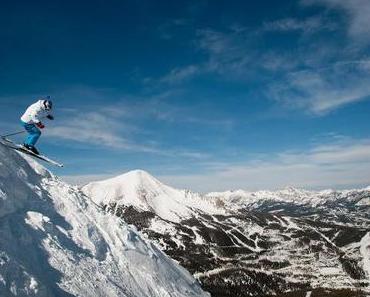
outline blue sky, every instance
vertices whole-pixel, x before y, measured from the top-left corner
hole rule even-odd
[[[137,168],[146,170],[171,185],[203,192],[207,191],[244,188],[248,190],[271,189],[293,186],[311,189],[357,187],[370,185],[370,127],[369,123],[370,101],[370,3],[366,0],[354,0],[248,1],[139,1],[22,1],[3,3],[0,13],[0,115],[2,131],[19,131],[19,117],[27,106],[42,95],[51,95],[54,101],[56,121],[48,123],[38,147],[46,154],[64,162],[67,167],[54,171],[69,181],[81,183],[115,175]]]

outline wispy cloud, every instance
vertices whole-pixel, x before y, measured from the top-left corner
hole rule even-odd
[[[305,109],[314,114],[321,115],[345,105],[370,98],[370,87],[369,83],[370,73],[369,69],[370,63],[369,59],[362,61],[354,61],[337,63],[330,67],[314,70],[308,70],[289,73],[286,79],[278,83],[272,85],[269,91],[269,95],[276,100],[291,108],[300,108]]]
[[[364,186],[370,184],[370,139],[365,139],[361,140],[353,140],[344,142],[318,145],[309,150],[301,152],[291,152],[293,151],[282,152],[273,156],[265,156],[248,163],[243,164],[221,163],[211,166],[212,170],[206,170],[201,174],[173,176],[162,176],[161,178],[168,183],[174,186],[182,188],[188,188],[202,192],[217,191],[242,188],[248,190],[275,189],[291,186],[318,189],[336,187],[340,188],[349,187]]]
[[[308,50],[306,45],[303,47],[298,46],[296,52],[282,51],[273,48],[266,50],[261,50],[261,45],[267,33],[276,32],[298,31],[302,35],[309,35],[321,31],[334,30],[335,26],[334,24],[322,16],[318,15],[301,20],[293,18],[279,19],[274,21],[262,23],[260,27],[254,28],[249,28],[238,25],[233,25],[223,30],[215,30],[211,28],[196,30],[194,44],[199,52],[205,53],[206,58],[204,61],[171,69],[168,73],[156,80],[148,80],[162,83],[173,84],[177,84],[188,81],[201,75],[205,75],[214,73],[222,76],[227,79],[242,80],[246,80],[261,71],[268,71],[273,72],[290,70],[307,61],[303,55],[303,50]]]
[[[199,48],[205,52],[208,56],[208,60],[205,65],[205,70],[209,72],[213,72],[230,76],[246,74],[249,66],[251,65],[256,53],[253,48],[255,36],[250,32],[243,30],[240,28],[236,30],[232,28],[224,32],[207,29],[197,30],[198,44]]]
[[[58,108],[55,123],[51,122],[45,130],[45,136],[69,145],[76,144],[105,149],[130,151],[137,153],[146,153],[158,155],[164,157],[175,157],[192,160],[205,159],[211,157],[208,153],[191,148],[178,146],[174,143],[169,147],[158,141],[157,132],[147,122],[164,122],[188,124],[195,124],[225,126],[229,127],[232,123],[225,119],[219,119],[215,121],[206,117],[197,117],[194,113],[192,107],[182,107],[170,103],[172,98],[176,93],[167,91],[158,94],[143,96],[118,96],[114,104],[104,105],[91,103],[77,108]],[[87,92],[93,94],[95,100],[101,101],[102,97],[111,95],[100,90],[91,90]],[[79,97],[72,91],[66,91],[70,95]]]
[[[202,72],[202,68],[198,65],[188,65],[182,68],[178,68],[172,69],[169,73],[162,77],[159,81],[163,83],[167,83],[172,84],[185,81],[185,80],[189,78],[193,78],[196,75]]]
[[[200,103],[186,104],[178,104],[178,102],[190,95],[186,91],[186,90],[170,88],[156,94],[142,96],[129,97],[131,102],[124,100],[119,101],[113,106],[109,106],[105,107],[105,110],[112,110],[113,114],[117,110],[123,111],[125,113],[125,117],[131,120],[143,119],[144,118],[168,123],[197,124],[207,126],[216,126],[220,129],[230,129],[234,124],[235,118],[222,114],[218,114],[216,119],[213,114],[205,114],[201,111],[205,108],[211,108],[210,105],[205,106]]]
[[[175,67],[155,82],[169,84],[180,84],[203,75],[216,74],[227,80],[232,80],[242,82],[249,82],[261,78],[266,86],[269,98],[273,98],[284,107],[300,109],[316,115],[325,115],[331,111],[349,104],[367,99],[370,94],[370,88],[368,82],[370,75],[369,70],[370,66],[366,53],[358,46],[352,43],[354,39],[359,43],[363,41],[367,42],[370,37],[370,5],[368,0],[343,1],[339,0],[301,0],[298,5],[302,8],[313,5],[319,5],[343,11],[348,15],[347,22],[341,22],[327,11],[321,10],[315,15],[309,15],[304,18],[296,18],[292,17],[264,22],[258,27],[252,28],[234,25],[222,30],[218,29],[206,28],[196,30],[194,44],[198,51],[205,55],[205,59],[201,62]],[[286,32],[293,32],[297,33],[290,48],[276,47],[260,49],[268,33],[278,34]],[[341,40],[331,38],[329,34],[339,34],[346,29],[353,40]]]
[[[248,64],[253,59],[252,52],[248,52],[250,47],[247,46],[248,40],[246,32],[241,28],[233,28],[225,32],[223,32],[210,29],[197,29],[195,35],[197,36],[193,42],[197,50],[205,53],[207,57],[205,61],[193,64],[173,68],[166,74],[156,80],[148,79],[146,81],[159,83],[174,84],[178,84],[204,74],[217,73],[222,75],[227,74],[230,76],[244,74]]]
[[[344,11],[348,16],[348,35],[360,42],[368,42],[370,39],[370,17],[369,19],[370,11],[370,4],[368,0],[352,0],[348,1],[338,0],[302,0],[301,3],[305,5],[311,5],[315,4],[324,5],[330,8],[334,9],[338,9]]]
[[[70,117],[58,123],[58,126],[49,127],[45,132],[46,136],[51,137],[60,141],[70,141],[85,145],[90,145],[107,149],[122,150],[130,151],[138,153],[148,153],[168,157],[174,157],[190,159],[206,159],[211,156],[206,153],[184,148],[166,148],[159,144],[149,139],[145,142],[139,141],[135,141],[130,134],[133,132],[138,132],[139,128],[125,124],[123,119],[114,117],[108,113],[109,109],[98,112],[88,112],[75,118]]]
[[[320,15],[316,16],[309,17],[305,19],[289,18],[280,19],[273,21],[264,23],[261,28],[261,32],[280,32],[299,31],[303,32],[307,34],[325,30],[332,30],[336,27],[333,23],[324,18]]]
[[[45,132],[51,137],[56,137],[59,139],[70,140],[81,143],[90,144],[106,147],[127,149],[131,149],[136,146],[120,135],[119,129],[122,129],[125,124],[105,111],[95,112],[87,111],[83,113],[79,112],[73,112],[66,117],[59,120],[58,125],[49,127]]]
[[[239,25],[234,24],[223,30],[217,30],[210,28],[196,29],[194,44],[198,50],[206,54],[206,60],[196,64],[192,64],[174,68],[156,81],[170,84],[182,82],[203,74],[215,73],[239,79],[259,69],[277,70],[281,67],[286,70],[292,62],[292,57],[288,57],[285,53],[274,53],[261,51],[260,43],[263,39],[266,33],[275,32],[280,32],[297,31],[302,34],[307,35],[322,31],[326,31],[335,29],[336,25],[321,15],[317,15],[303,19],[291,18],[280,19],[262,23],[259,27],[253,28],[249,28]]]

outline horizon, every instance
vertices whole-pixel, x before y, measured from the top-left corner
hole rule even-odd
[[[41,96],[51,95],[54,105],[55,121],[47,123],[37,147],[46,155],[64,163],[64,169],[52,169],[55,174],[75,184],[118,175],[141,167],[169,185],[202,193],[235,189],[254,190],[273,190],[291,187],[311,190],[364,188],[370,186],[370,17],[370,3],[366,0],[343,1],[337,0],[289,0],[282,3],[266,0],[256,3],[216,1],[148,1],[132,2],[92,0],[88,3],[50,2],[42,0],[37,2],[21,1],[2,4],[0,34],[2,38],[0,79],[0,117],[1,135],[22,130],[18,120],[26,108]],[[13,140],[22,142],[22,135]]]

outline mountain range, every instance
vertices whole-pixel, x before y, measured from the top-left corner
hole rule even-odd
[[[143,170],[134,170],[111,179],[90,183],[81,187],[67,184],[30,158],[0,145],[0,296],[115,296],[136,297],[155,296],[168,297],[203,296],[224,297],[267,296],[290,297],[350,297],[370,295],[370,188],[341,191],[308,191],[292,188],[275,191],[250,192],[241,190],[200,194],[167,186]]]
[[[88,196],[107,211],[123,219],[134,226],[160,249],[187,269],[201,282],[204,289],[216,297],[271,296],[365,296],[369,293],[369,273],[370,189],[339,191],[330,190],[320,191],[308,191],[292,188],[287,188],[276,192],[269,191],[249,192],[240,190],[236,191],[216,192],[203,195],[185,190],[178,190],[165,185],[145,171],[136,170],[114,178],[85,185],[81,190]]]

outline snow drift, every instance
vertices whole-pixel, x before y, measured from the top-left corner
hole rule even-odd
[[[34,161],[0,145],[0,296],[121,296],[132,297],[159,296],[163,297],[182,296],[210,296],[202,291],[199,285],[189,273],[147,241],[143,240],[137,232],[118,218],[105,213],[77,188],[62,182],[44,168]]]

